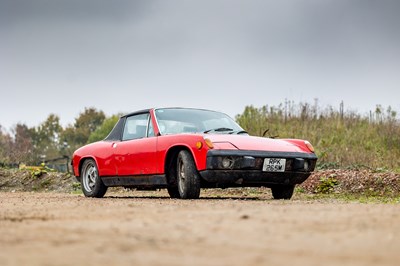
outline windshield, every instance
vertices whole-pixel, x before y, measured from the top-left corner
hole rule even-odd
[[[243,132],[243,129],[231,118],[225,114],[219,112],[197,109],[171,108],[167,108],[163,109],[154,110],[161,134],[195,133],[207,133],[230,134],[237,132]]]

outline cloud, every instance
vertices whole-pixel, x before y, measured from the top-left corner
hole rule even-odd
[[[1,0],[0,16],[3,22],[9,22],[8,26],[19,22],[41,20],[51,22],[64,20],[65,21],[92,21],[103,22],[122,21],[126,19],[137,18],[146,14],[147,8],[151,6],[154,2],[153,0],[143,1],[115,0],[116,1],[104,0],[89,0],[85,1],[73,0],[37,0],[33,1],[29,0]]]
[[[232,115],[241,112],[246,104],[277,104],[287,98],[306,101],[318,98],[329,104],[345,100],[346,104],[367,109],[377,103],[392,104],[399,93],[398,86],[400,79],[396,71],[400,66],[399,1],[333,0],[237,1],[233,0],[179,1],[146,0],[142,1],[106,0],[0,0],[0,86],[3,96],[12,100],[0,107],[1,112],[16,108],[14,121],[26,115],[27,100],[47,99],[48,105],[40,106],[32,120],[59,109],[60,116],[70,119],[86,106],[95,106],[110,112],[131,111],[138,101],[144,108],[156,105],[197,105],[198,107],[217,108]],[[20,95],[27,95],[28,99],[21,99]],[[65,98],[59,103],[60,94]]]

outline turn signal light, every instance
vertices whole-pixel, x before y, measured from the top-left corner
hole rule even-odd
[[[211,140],[207,138],[204,139],[206,145],[211,149],[215,148],[214,147],[214,146]]]
[[[203,147],[203,143],[200,141],[199,140],[196,144],[197,149],[199,149],[199,150]]]

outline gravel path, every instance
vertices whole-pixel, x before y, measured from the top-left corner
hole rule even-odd
[[[0,265],[172,265],[342,265],[375,265],[398,265],[400,258],[400,205],[344,203],[329,200],[311,201],[304,200],[278,201],[268,199],[216,198],[211,197],[190,201],[168,199],[165,191],[149,198],[137,192],[123,193],[108,193],[104,199],[91,199],[64,193],[46,193],[0,192]]]

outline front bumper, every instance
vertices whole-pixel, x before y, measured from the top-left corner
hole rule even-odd
[[[218,187],[243,186],[271,186],[276,184],[289,185],[293,185],[302,183],[310,176],[316,165],[317,157],[314,153],[284,152],[254,151],[210,150],[207,154],[207,165],[206,169],[199,172],[204,181],[203,186]],[[271,172],[263,171],[263,165],[265,158],[269,158],[286,159],[285,171],[281,172]],[[222,161],[226,158],[231,162],[228,168],[224,167]]]
[[[300,184],[306,180],[311,174],[311,172],[285,172],[281,173],[275,172],[264,172],[256,170],[206,170],[200,172],[201,177],[208,183],[210,187],[240,187],[249,186],[247,187],[256,186],[265,186],[267,187],[274,184],[291,185]]]

